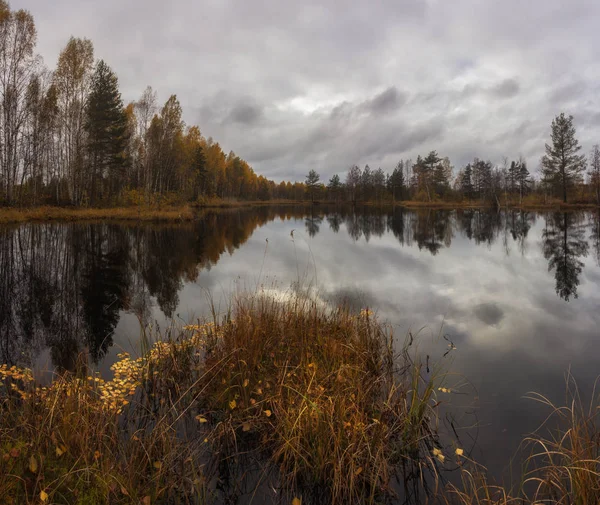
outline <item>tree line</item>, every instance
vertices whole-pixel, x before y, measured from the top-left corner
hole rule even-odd
[[[267,200],[273,198],[303,199],[305,190],[303,184],[275,183],[255,173],[251,166],[232,151],[226,154],[218,143],[202,135],[198,126],[188,126],[183,122],[181,104],[174,94],[163,105],[159,106],[156,93],[149,86],[137,101],[123,103],[116,74],[104,60],[95,60],[93,43],[88,39],[72,37],[60,53],[55,69],[49,70],[35,51],[37,34],[33,16],[26,10],[12,11],[6,0],[0,0],[0,155],[0,205],[39,204],[65,204],[81,206],[108,205],[167,201],[196,201],[203,198],[228,198]]]
[[[88,39],[71,37],[61,52],[54,70],[49,70],[36,52],[37,34],[33,16],[26,10],[12,11],[6,0],[0,0],[0,184],[0,205],[48,204],[85,206],[196,202],[215,197],[254,200],[284,199],[357,203],[408,200],[427,202],[485,201],[499,205],[533,199],[559,198],[565,202],[600,202],[600,146],[594,146],[588,164],[577,139],[572,116],[558,115],[552,123],[551,138],[540,164],[540,178],[533,178],[524,159],[506,160],[499,166],[478,158],[456,171],[449,159],[433,151],[415,159],[400,160],[389,174],[378,168],[351,166],[343,178],[337,173],[324,185],[315,169],[310,171],[304,182],[274,182],[256,173],[248,163],[232,151],[226,154],[217,141],[203,136],[198,126],[184,124],[180,101],[172,94],[161,107],[152,88],[148,86],[137,100],[124,105],[116,74],[104,60],[95,60],[93,43]]]
[[[600,145],[594,145],[589,157],[589,169],[586,177],[587,157],[580,153],[581,147],[577,139],[572,117],[562,113],[552,121],[550,143],[545,145],[545,154],[540,161],[540,178],[534,179],[523,157],[510,161],[506,157],[501,165],[477,158],[456,171],[448,157],[442,157],[434,150],[424,156],[418,155],[415,162],[411,159],[399,161],[391,173],[386,173],[380,168],[373,170],[367,164],[362,170],[356,165],[350,166],[343,181],[338,174],[333,175],[326,184],[320,183],[320,175],[312,169],[306,177],[305,184],[311,201],[321,198],[331,201],[356,203],[407,200],[427,202],[446,201],[450,202],[473,201],[488,202],[499,206],[511,203],[522,203],[527,196],[532,203],[546,202],[552,198],[559,198],[564,202],[588,203],[593,202],[600,204]]]

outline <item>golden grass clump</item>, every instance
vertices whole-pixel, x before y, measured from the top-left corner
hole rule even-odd
[[[195,496],[202,504],[206,486],[202,465],[203,443],[187,439],[177,432],[179,411],[175,410],[168,386],[164,387],[158,373],[170,357],[193,345],[200,348],[202,338],[199,328],[194,339],[175,342],[157,342],[144,357],[133,360],[124,352],[113,366],[114,377],[107,381],[97,375],[59,374],[50,385],[42,387],[35,384],[31,371],[14,367],[0,366],[0,503],[51,503],[88,504],[172,503],[187,496]]]
[[[112,368],[115,377],[109,380],[90,373],[61,374],[47,387],[36,386],[30,371],[0,367],[0,383],[10,385],[0,390],[0,496],[12,503],[56,502],[61,503],[204,503],[227,478],[244,479],[249,459],[260,464],[259,474],[276,472],[280,488],[301,497],[303,502],[354,503],[375,502],[394,495],[394,481],[410,477],[418,481],[436,474],[442,453],[437,444],[434,380],[423,380],[420,367],[403,347],[397,349],[390,329],[379,323],[369,309],[354,314],[342,307],[332,309],[307,298],[291,296],[285,302],[262,294],[238,297],[224,321],[186,326],[175,339],[158,341],[137,359],[123,352]]]
[[[528,398],[550,409],[546,422],[531,435],[524,437],[521,448],[524,454],[524,468],[519,481],[508,487],[492,483],[485,474],[485,468],[466,457],[461,458],[460,473],[460,484],[449,485],[440,496],[442,502],[447,504],[476,505],[548,504],[559,505],[584,505],[600,503],[600,426],[598,420],[599,405],[595,386],[592,394],[592,398],[587,407],[582,401],[574,379],[569,373],[567,377],[567,388],[565,406],[558,406],[539,393],[529,393]]]
[[[404,348],[396,349],[391,329],[379,323],[369,310],[354,314],[344,308],[328,309],[307,298],[292,296],[285,302],[270,296],[256,295],[237,298],[232,319],[219,326],[219,338],[209,344],[205,368],[213,371],[199,400],[203,418],[216,426],[213,440],[224,452],[234,445],[246,445],[261,451],[278,470],[286,486],[322,489],[330,503],[353,503],[372,501],[392,492],[393,481],[408,469],[421,478],[426,471],[436,471],[429,455],[435,442],[433,398],[434,392],[433,381],[424,381],[420,375],[420,367],[410,359]]]

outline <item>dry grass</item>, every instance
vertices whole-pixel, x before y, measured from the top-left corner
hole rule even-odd
[[[380,503],[393,498],[396,481],[415,502],[429,489],[431,500],[451,505],[600,504],[600,435],[596,400],[585,408],[570,376],[566,407],[558,407],[537,393],[530,396],[551,410],[546,424],[522,442],[528,453],[520,482],[509,488],[491,483],[482,467],[457,448],[441,447],[437,431],[437,415],[439,375],[424,379],[421,366],[410,357],[407,346],[398,346],[389,328],[379,323],[369,310],[353,313],[343,307],[328,309],[315,300],[288,293],[282,297],[260,294],[237,296],[226,316],[181,329],[151,346],[143,334],[144,356],[135,360],[123,353],[113,367],[115,377],[107,381],[87,374],[84,363],[76,374],[61,374],[46,388],[37,386],[29,371],[0,366],[0,502],[5,503],[61,503],[90,504],[205,503],[224,498],[214,490],[220,485],[229,490],[233,501],[242,482],[260,483],[264,476],[275,474],[280,496],[299,497],[303,503]],[[442,487],[439,470],[458,464],[461,482]]]
[[[145,206],[133,206],[106,208],[87,208],[47,206],[27,208],[0,207],[0,224],[58,220],[62,221],[105,220],[138,221],[156,222],[163,221],[187,221],[195,219],[195,209],[228,208],[254,207],[276,205],[306,205],[306,202],[286,200],[252,201],[227,200],[214,198],[200,200],[193,205]]]
[[[440,208],[447,209],[470,208],[488,208],[492,207],[492,202],[476,201],[464,200],[462,201],[434,201],[430,202],[426,201],[405,201],[397,202],[398,205],[408,208]]]
[[[549,409],[549,415],[545,423],[533,434],[524,438],[522,447],[528,451],[521,480],[510,489],[490,483],[485,474],[485,469],[476,463],[465,458],[461,470],[461,485],[450,485],[440,499],[443,503],[467,505],[502,505],[525,504],[587,505],[600,503],[600,429],[598,414],[600,407],[594,391],[588,407],[583,404],[573,377],[569,374],[567,380],[566,406],[557,406],[545,397],[537,393],[530,393],[529,398],[540,403]]]
[[[264,200],[242,200],[211,197],[202,197],[193,205],[200,208],[228,208],[251,207],[261,207],[273,205],[310,205],[309,201],[283,199],[275,199],[263,201]]]
[[[204,416],[219,427],[215,442],[228,447],[239,444],[259,450],[278,470],[285,488],[320,490],[319,499],[331,503],[356,503],[373,502],[390,491],[393,478],[402,478],[409,473],[418,478],[436,469],[429,456],[435,443],[433,400],[434,392],[433,381],[422,381],[419,366],[412,362],[406,353],[395,354],[393,338],[388,328],[378,323],[368,310],[355,315],[342,308],[330,311],[305,298],[293,297],[284,303],[263,295],[237,298],[231,321],[218,327],[220,336],[211,349],[207,365],[216,372],[203,397]]]
[[[187,327],[176,339],[157,342],[137,361],[124,354],[114,366],[115,378],[106,382],[84,372],[60,375],[48,388],[38,388],[28,371],[3,368],[0,374],[0,436],[0,496],[8,503],[38,503],[46,497],[49,503],[205,503],[224,475],[244,477],[249,456],[260,464],[259,475],[276,472],[281,488],[301,497],[304,503],[372,503],[392,494],[391,486],[394,478],[424,481],[427,475],[437,476],[437,465],[431,454],[437,443],[434,384],[421,378],[421,367],[410,359],[405,349],[395,354],[393,336],[367,309],[356,315],[342,308],[329,310],[306,298],[293,297],[281,302],[269,296],[239,296],[224,321]]]
[[[46,206],[31,208],[0,208],[0,223],[16,223],[32,221],[42,221],[59,220],[63,221],[100,220],[146,221],[181,221],[192,220],[194,216],[193,210],[188,206],[159,208],[141,207],[95,208],[71,208]]]

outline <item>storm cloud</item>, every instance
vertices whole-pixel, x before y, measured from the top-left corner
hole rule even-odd
[[[434,149],[460,167],[475,155],[499,164],[504,156],[515,158],[522,154],[534,171],[549,136],[551,119],[562,111],[574,115],[579,137],[586,151],[600,139],[600,65],[597,21],[600,17],[600,3],[592,0],[514,0],[477,2],[473,0],[384,0],[376,2],[306,0],[301,2],[223,0],[185,1],[140,0],[95,2],[76,0],[12,0],[11,7],[30,9],[38,26],[38,49],[50,69],[70,36],[88,37],[95,43],[96,57],[105,59],[117,72],[125,101],[137,99],[147,84],[153,86],[162,102],[175,93],[182,103],[186,123],[199,125],[203,134],[217,139],[226,151],[232,150],[249,161],[257,172],[274,179],[302,179],[309,169],[316,169],[324,180],[354,163],[391,170],[399,158],[413,158]]]

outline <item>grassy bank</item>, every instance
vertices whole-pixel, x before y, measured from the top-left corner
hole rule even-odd
[[[188,327],[174,339],[155,344],[137,361],[124,354],[114,366],[115,378],[106,382],[82,369],[75,375],[62,374],[47,388],[37,387],[28,371],[4,368],[0,373],[1,384],[0,423],[0,496],[14,503],[175,503],[203,503],[209,501],[219,483],[243,478],[250,459],[259,465],[255,479],[275,471],[279,490],[315,503],[358,503],[379,501],[389,494],[394,477],[420,479],[437,471],[431,451],[437,447],[434,380],[423,380],[420,365],[412,361],[406,352],[394,353],[394,341],[389,329],[376,321],[368,310],[355,315],[342,308],[328,310],[307,299],[293,298],[283,302],[261,295],[237,298],[229,317],[222,322]]]
[[[501,208],[528,210],[562,210],[566,211],[570,210],[597,209],[599,206],[593,203],[565,203],[559,200],[550,200],[546,201],[534,199],[526,200],[522,202],[516,201],[500,202]],[[396,204],[408,208],[423,208],[446,209],[488,209],[496,207],[489,201],[472,201],[450,202],[436,201],[432,202],[414,201],[403,201]]]
[[[216,208],[230,208],[253,207],[262,207],[275,205],[280,206],[286,205],[301,206],[310,206],[310,201],[281,199],[263,200],[240,200],[232,199],[210,198],[202,198],[198,200],[198,202],[193,204],[194,207],[199,208],[213,209]]]
[[[182,221],[194,219],[194,211],[190,206],[157,208],[135,207],[111,208],[74,208],[43,206],[45,207],[25,208],[21,209],[15,208],[0,208],[0,223],[14,223],[59,220],[63,221],[88,220],[111,220],[134,221]]]
[[[84,208],[47,206],[28,208],[0,208],[0,224],[51,221],[57,220],[62,221],[119,220],[123,221],[172,222],[193,220],[196,216],[197,211],[204,209],[226,209],[277,206],[303,206],[310,208],[310,202],[285,200],[257,201],[245,201],[214,199],[206,199],[192,205],[156,207],[135,206],[108,208]],[[566,203],[556,200],[546,202],[538,201],[510,202],[502,203],[502,208],[529,210],[557,210],[566,211],[571,210],[598,209],[598,205],[587,203]],[[432,209],[481,209],[494,207],[488,202],[465,201],[459,202],[450,202],[436,201],[432,202],[414,201],[398,201],[395,205],[411,209],[427,208]],[[394,204],[390,202],[361,202],[359,207],[386,207],[391,208]],[[318,206],[327,206],[336,205],[331,202],[314,202]]]
[[[273,205],[305,205],[306,203],[288,200],[254,201],[245,201],[214,199],[204,199],[192,205],[172,205],[159,207],[155,206],[132,206],[108,208],[88,208],[45,206],[28,208],[0,207],[0,224],[59,220],[63,221],[106,220],[137,221],[157,222],[162,221],[188,221],[194,219],[198,209],[221,209],[251,207],[261,207]]]
[[[443,377],[411,358],[410,348],[395,341],[390,328],[379,322],[368,309],[353,313],[343,307],[327,308],[307,298],[291,296],[281,299],[260,294],[236,297],[227,316],[169,332],[152,345],[144,334],[142,357],[135,359],[123,353],[113,367],[114,377],[108,381],[88,371],[83,359],[75,374],[58,373],[51,385],[39,387],[28,370],[0,366],[0,495],[2,503],[131,504],[235,502],[244,492],[246,497],[267,491],[256,502],[291,503],[393,503],[395,490],[404,489],[412,503],[477,504],[496,505],[543,503],[588,504],[600,501],[600,442],[596,403],[583,408],[574,389],[565,408],[554,406],[538,394],[531,397],[548,407],[554,418],[550,428],[523,439],[529,453],[522,475],[514,486],[495,486],[486,477],[485,469],[438,429],[438,407],[444,399]],[[444,470],[453,470],[459,478],[447,484]]]

